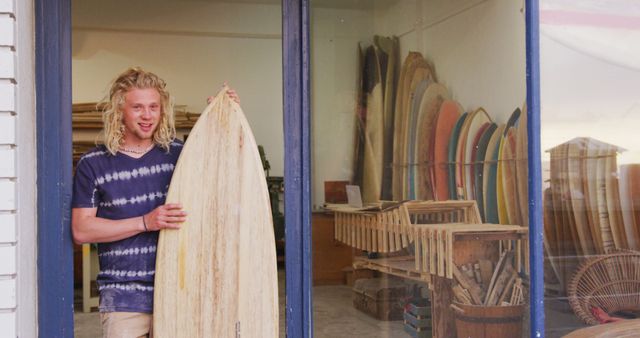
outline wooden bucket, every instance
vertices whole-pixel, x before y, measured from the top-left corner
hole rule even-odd
[[[458,338],[518,338],[522,337],[522,322],[524,309],[524,305],[500,306],[486,306],[468,305],[456,303],[451,307],[454,309],[456,330]]]

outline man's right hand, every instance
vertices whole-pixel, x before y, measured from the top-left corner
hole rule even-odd
[[[178,203],[169,203],[158,207],[149,213],[143,216],[143,225],[146,225],[146,231],[155,231],[167,228],[178,229],[186,219],[186,212],[182,209],[182,205]]]

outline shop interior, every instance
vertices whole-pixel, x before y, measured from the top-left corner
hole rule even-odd
[[[482,337],[528,337],[529,297],[528,195],[525,16],[524,0],[311,0],[311,32],[312,235],[314,332],[315,337],[459,337],[484,332]],[[604,318],[635,318],[640,302],[618,304],[640,281],[635,269],[640,238],[640,208],[635,187],[640,185],[640,152],[631,127],[640,114],[634,90],[640,83],[640,68],[628,60],[613,59],[576,43],[593,41],[581,27],[553,14],[594,11],[594,7],[573,7],[570,0],[541,0],[541,31],[542,148],[544,203],[546,337],[558,337],[602,323]],[[129,66],[141,66],[164,77],[175,100],[177,136],[185,140],[207,101],[226,82],[240,94],[241,104],[260,148],[271,200],[279,270],[280,336],[285,337],[284,205],[284,146],[282,80],[282,8],[279,0],[164,0],[108,1],[73,1],[72,47],[74,160],[101,140],[100,105],[113,78]],[[99,267],[92,245],[77,246],[75,256],[75,337],[101,336],[94,279]],[[614,285],[610,289],[590,291],[589,278]],[[596,303],[584,294],[589,292],[601,292]],[[615,283],[632,275],[632,286]],[[614,42],[601,39],[603,48]]]

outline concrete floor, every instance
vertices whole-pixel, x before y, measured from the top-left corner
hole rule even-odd
[[[379,321],[353,308],[351,298],[351,287],[341,285],[339,286],[318,286],[313,288],[314,316],[314,337],[321,338],[374,337],[386,338],[391,337],[410,337],[403,331],[403,325],[401,321],[393,321],[389,322]],[[547,325],[546,338],[558,338],[584,325],[575,317],[565,301],[550,300],[546,302],[546,321]],[[98,312],[86,313],[75,313],[75,337],[82,338],[90,338],[101,337],[100,319]],[[280,270],[280,336],[285,338],[284,303],[284,273]],[[76,308],[82,308],[77,303]]]

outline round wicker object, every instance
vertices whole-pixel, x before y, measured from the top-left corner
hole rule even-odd
[[[611,315],[621,311],[630,312],[640,312],[640,252],[634,251],[620,251],[604,255],[589,258],[582,263],[572,278],[567,290],[570,304],[576,315],[587,324],[596,325],[600,323],[592,313],[594,307],[599,308]]]

